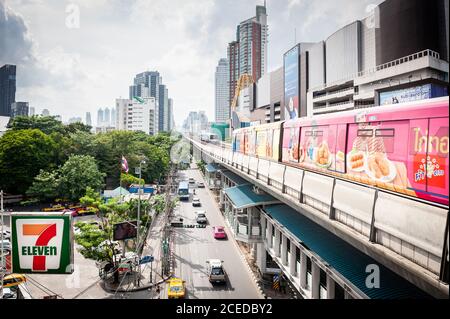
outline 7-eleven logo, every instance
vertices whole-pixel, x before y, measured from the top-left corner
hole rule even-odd
[[[60,265],[61,250],[64,221],[60,219],[48,219],[44,220],[40,219],[20,219],[16,221],[16,229],[18,230],[17,239],[19,259],[21,269],[30,269],[33,271],[44,272],[50,269],[59,269]]]

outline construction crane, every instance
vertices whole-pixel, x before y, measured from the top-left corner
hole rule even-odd
[[[231,129],[234,129],[233,117],[233,113],[236,112],[236,108],[238,100],[240,93],[241,90],[250,86],[254,83],[254,80],[252,75],[248,74],[242,74],[239,78],[237,83],[236,85],[235,94],[232,101],[231,106],[231,110],[230,125]]]
[[[243,89],[248,87],[254,83],[254,81],[252,75],[248,74],[242,74],[239,78],[237,83],[234,97],[232,101],[231,108],[232,111],[235,111],[240,92]]]

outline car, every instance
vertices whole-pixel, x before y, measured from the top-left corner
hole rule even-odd
[[[79,216],[84,215],[89,215],[96,214],[98,211],[98,209],[94,207],[84,207],[86,208],[76,209],[76,210]]]
[[[206,224],[207,222],[206,211],[197,211],[196,214],[196,220],[198,224]]]
[[[213,229],[213,235],[215,239],[226,239],[227,237],[226,233],[223,226],[215,226],[211,229]]]
[[[0,241],[0,251],[2,247],[4,249],[7,250],[11,250],[11,242],[8,240],[4,239],[3,241]]]
[[[194,197],[192,201],[192,206],[196,207],[200,207],[201,205],[200,199],[196,197]]]
[[[172,277],[174,278],[169,279],[168,282],[168,299],[177,299],[184,298],[185,296],[185,281],[184,281],[180,278]]]
[[[195,184],[195,179],[193,178],[189,178],[189,184]]]
[[[226,274],[225,270],[223,266],[223,261],[222,261],[218,259],[210,259],[206,261],[207,265],[207,272],[209,281],[213,284],[216,283],[226,283]]]
[[[21,274],[17,274],[13,273],[13,274],[8,275],[3,278],[3,283],[4,283],[3,287],[5,288],[17,286],[27,281],[26,277],[25,276]]]
[[[198,182],[197,185],[198,188],[205,188],[205,184],[202,182]]]
[[[10,288],[3,288],[3,297],[1,298],[6,299],[17,299],[17,293]]]

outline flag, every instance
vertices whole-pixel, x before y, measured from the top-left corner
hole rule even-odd
[[[129,170],[127,161],[125,157],[123,156],[122,155],[122,160],[121,164],[122,170],[124,170],[127,174]]]

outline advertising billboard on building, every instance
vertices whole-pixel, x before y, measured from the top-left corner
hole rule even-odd
[[[437,97],[445,96],[448,95],[448,91],[446,87],[442,87],[437,85],[429,84],[423,84],[425,85],[416,86],[408,88],[391,91],[384,92],[380,92],[379,96],[380,100],[380,105],[384,105],[400,103],[409,102]]]
[[[12,272],[17,273],[35,273],[58,274],[69,274],[73,272],[73,236],[71,214],[51,213],[15,213],[11,215],[12,243]]]
[[[134,238],[138,237],[137,236],[137,221],[129,221],[131,222],[126,222],[115,224],[113,226],[113,239],[116,240],[124,240]]]
[[[298,45],[293,48],[284,54],[284,84],[285,110],[285,119],[294,119],[298,117],[299,111],[299,47]]]

